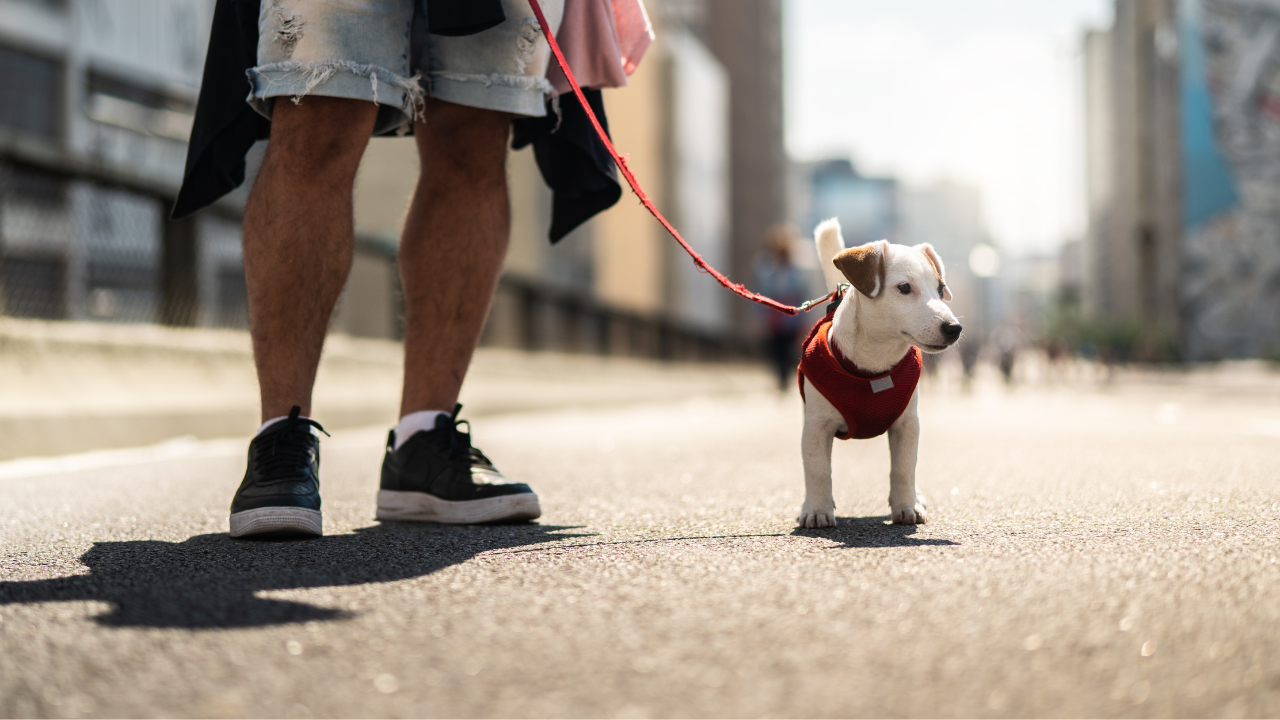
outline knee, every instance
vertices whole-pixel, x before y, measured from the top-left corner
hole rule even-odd
[[[422,120],[417,123],[415,129],[423,172],[428,177],[436,175],[436,170],[447,170],[450,177],[480,180],[498,178],[505,179],[506,146],[510,130],[511,115],[507,113],[429,100]]]
[[[306,95],[297,105],[286,98],[277,98],[272,115],[272,125],[268,148],[269,160],[314,179],[337,175],[353,177],[372,132],[377,113],[376,104],[349,99]]]

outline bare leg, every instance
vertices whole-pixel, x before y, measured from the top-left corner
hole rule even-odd
[[[263,420],[288,414],[293,405],[301,406],[303,415],[310,414],[311,392],[330,317],[350,270],[353,253],[352,189],[356,170],[373,128],[378,106],[369,102],[309,95],[296,105],[283,98],[275,103],[271,136],[260,173],[253,186],[245,211],[243,240],[249,316]]]
[[[401,415],[423,410],[452,410],[491,305],[508,243],[510,220],[505,165],[510,115],[428,99],[423,120],[414,125],[421,162],[420,176],[406,220],[398,257],[406,307],[405,368]]]

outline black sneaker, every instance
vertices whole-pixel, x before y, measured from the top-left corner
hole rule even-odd
[[[300,417],[300,408],[294,405],[289,416],[271,425],[250,442],[246,474],[232,501],[230,519],[230,536],[237,537],[267,533],[295,533],[317,535],[323,534],[318,472],[320,458],[318,437],[310,431],[312,427],[324,433],[320,423]]]
[[[440,415],[433,430],[414,433],[399,449],[395,451],[395,430],[389,434],[382,470],[376,518],[380,520],[407,520],[462,524],[535,519],[541,515],[538,497],[527,484],[508,482],[481,451],[471,446],[469,432],[461,432],[457,427],[467,421],[456,420],[462,405],[457,405],[451,417]]]

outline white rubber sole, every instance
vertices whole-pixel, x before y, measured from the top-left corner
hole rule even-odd
[[[323,520],[321,511],[295,507],[265,507],[234,513],[229,517],[231,538],[268,533],[305,533],[319,536],[323,534]]]
[[[526,493],[507,495],[471,501],[446,501],[424,493],[415,492],[380,490],[378,494],[376,519],[436,522],[452,524],[471,524],[509,520],[530,520],[538,518],[541,514],[540,505],[536,494]]]

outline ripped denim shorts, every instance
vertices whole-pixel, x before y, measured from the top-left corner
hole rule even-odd
[[[310,94],[370,101],[380,105],[374,134],[406,130],[420,110],[424,92],[434,98],[458,104],[531,116],[545,116],[545,98],[555,92],[545,76],[551,54],[527,0],[501,0],[506,18],[502,24],[471,36],[448,37],[429,34],[419,0],[263,0],[259,18],[258,65],[248,71],[251,90],[247,100],[256,111],[269,118],[275,97],[298,99]],[[552,32],[557,31],[563,11],[563,0],[540,0]]]

